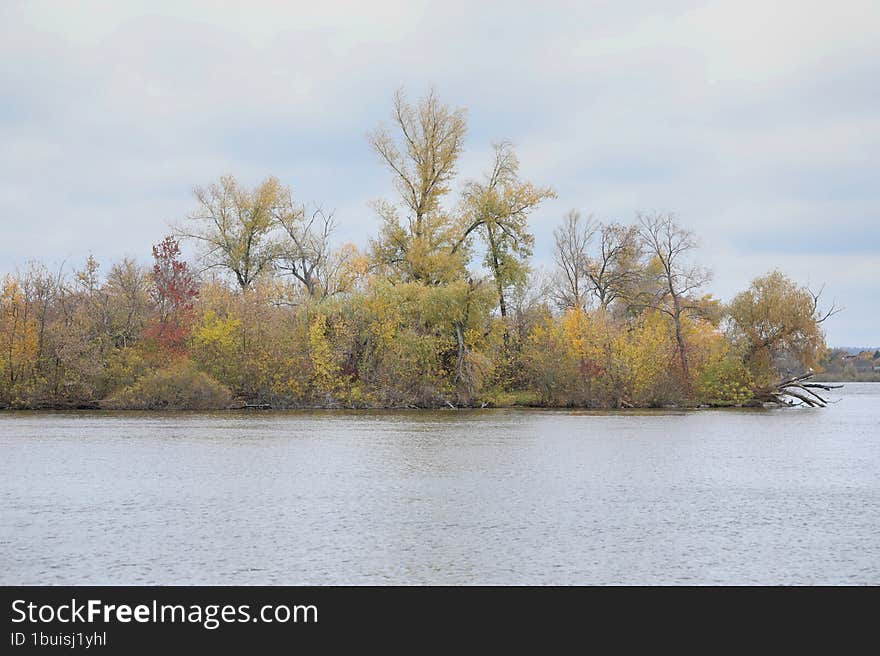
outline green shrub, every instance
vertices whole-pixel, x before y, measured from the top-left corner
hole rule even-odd
[[[710,364],[702,371],[697,379],[696,392],[701,403],[718,406],[727,406],[744,404],[750,400],[754,395],[752,378],[742,361],[734,357],[729,357]]]
[[[119,390],[101,403],[102,407],[113,409],[172,410],[212,410],[227,408],[233,399],[230,390],[208,375],[193,368],[191,364],[186,363],[169,367],[143,376],[132,385]]]

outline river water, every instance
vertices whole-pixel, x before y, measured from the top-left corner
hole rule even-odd
[[[604,412],[526,410],[168,414],[128,413],[0,413],[0,584],[816,584],[880,584],[880,384],[849,384],[835,396],[839,402],[825,409]]]

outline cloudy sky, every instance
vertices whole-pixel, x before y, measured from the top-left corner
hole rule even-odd
[[[291,186],[299,199],[337,210],[339,240],[364,244],[378,229],[369,201],[391,194],[391,181],[367,145],[365,133],[387,118],[394,89],[404,87],[413,99],[433,87],[448,104],[468,107],[469,131],[461,178],[477,176],[487,163],[492,142],[507,138],[517,146],[526,178],[555,187],[559,197],[534,215],[537,265],[550,266],[553,228],[569,208],[628,223],[640,211],[672,211],[701,237],[700,259],[714,270],[713,293],[727,300],[757,275],[778,267],[804,284],[820,285],[847,310],[827,325],[830,344],[879,345],[880,341],[880,6],[877,0],[780,0],[549,2],[396,1],[346,2],[28,1],[2,0],[0,15],[0,272],[13,270],[32,259],[80,264],[90,252],[105,263],[127,254],[147,262],[151,245],[192,208],[191,188],[230,172],[251,185],[272,173]]]

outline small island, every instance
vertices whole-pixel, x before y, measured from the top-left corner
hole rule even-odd
[[[0,408],[216,409],[231,408],[399,408],[528,406],[606,408],[738,406],[771,402],[824,405],[827,385],[807,382],[814,371],[848,372],[870,360],[827,350],[822,325],[838,308],[820,308],[820,294],[775,271],[759,277],[727,304],[707,292],[711,273],[697,262],[697,238],[670,213],[637,214],[634,222],[600,221],[572,210],[554,231],[554,270],[548,273],[529,266],[534,243],[528,217],[556,192],[521,177],[517,153],[507,141],[495,144],[482,178],[460,181],[457,174],[467,128],[464,109],[447,106],[433,92],[414,104],[399,92],[394,97],[390,124],[378,127],[368,138],[379,162],[389,171],[398,197],[374,204],[382,223],[380,231],[367,245],[334,244],[335,214],[298,202],[290,188],[272,176],[250,189],[229,175],[194,191],[194,210],[152,248],[152,267],[127,258],[104,267],[92,257],[72,273],[38,264],[4,278],[0,298]],[[192,263],[182,256],[181,243],[195,246]],[[878,376],[877,353],[870,361],[870,374]]]

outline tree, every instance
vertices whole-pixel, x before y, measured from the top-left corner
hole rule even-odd
[[[97,292],[100,286],[99,276],[98,272],[100,265],[91,253],[83,268],[74,272],[77,284],[88,294],[93,294]]]
[[[70,355],[77,354],[71,360],[76,366],[94,356],[96,350],[99,361],[111,346],[112,336],[109,296],[99,274],[100,265],[93,255],[89,255],[82,269],[74,271],[75,291],[72,295],[72,320],[67,335],[73,338],[66,349]],[[95,362],[89,362],[89,368],[101,366]]]
[[[557,303],[560,307],[578,309],[582,311],[586,309],[590,285],[588,246],[596,230],[595,222],[589,216],[585,221],[578,212],[572,210],[566,215],[563,225],[554,230],[555,249],[554,258],[559,273],[555,293]]]
[[[564,329],[564,320],[559,320],[548,313],[532,327],[525,344],[522,360],[525,379],[530,388],[536,391],[542,404],[553,405],[573,405],[586,401],[581,391],[581,378],[580,365],[572,347],[570,337]],[[568,312],[580,314],[582,312],[570,308]]]
[[[294,207],[291,201],[282,213],[276,217],[284,236],[277,246],[276,268],[290,275],[300,283],[310,298],[319,299],[348,291],[354,284],[354,261],[358,256],[357,249],[351,245],[346,245],[334,251],[329,240],[335,228],[334,214],[325,214],[319,207],[308,215],[305,207]]]
[[[623,395],[623,405],[648,406],[680,401],[674,385],[669,384],[671,364],[675,361],[677,346],[670,333],[670,325],[663,313],[650,309],[643,312],[622,330],[615,341],[613,360],[621,385],[625,391]]]
[[[678,226],[671,215],[655,213],[648,215],[639,215],[639,234],[644,248],[659,266],[658,287],[652,305],[670,317],[673,323],[682,375],[686,388],[690,387],[691,381],[688,360],[687,346],[682,327],[682,317],[698,315],[703,311],[703,305],[693,298],[693,293],[710,281],[710,273],[706,270],[687,263],[686,258],[697,245],[693,233]]]
[[[766,383],[774,376],[773,360],[784,354],[791,354],[803,368],[815,367],[825,348],[824,336],[821,329],[821,324],[840,310],[834,304],[826,311],[819,311],[820,292],[816,293],[799,285],[778,271],[773,271],[752,281],[750,287],[736,296],[727,307],[729,322],[728,330],[733,341],[742,350],[744,361],[759,381]]]
[[[32,304],[25,294],[18,280],[7,274],[0,287],[0,404],[15,399],[18,390],[30,375],[39,349],[38,325],[34,315]]]
[[[510,143],[501,143],[494,146],[494,163],[484,182],[469,182],[464,190],[465,220],[464,230],[452,250],[454,254],[476,230],[486,244],[485,266],[492,272],[498,297],[501,316],[507,318],[505,290],[515,284],[523,282],[528,272],[528,259],[532,253],[535,237],[528,231],[527,216],[544,200],[555,197],[555,193],[549,188],[537,186],[519,179],[519,162]]]
[[[349,293],[356,290],[365,277],[369,268],[368,259],[353,243],[345,243],[332,251],[326,262],[318,271],[318,277],[325,297],[331,297],[340,294]]]
[[[272,237],[276,217],[284,211],[290,194],[275,177],[269,177],[252,190],[245,189],[230,175],[220,177],[219,183],[194,188],[194,195],[198,203],[198,209],[189,218],[188,224],[194,227],[190,230],[183,226],[177,229],[178,236],[195,240],[203,246],[202,260],[206,269],[221,269],[232,273],[241,290],[246,292],[261,274],[270,269],[276,254],[276,245]]]
[[[38,323],[38,346],[34,365],[36,373],[40,373],[44,366],[44,357],[46,353],[46,343],[54,308],[63,284],[63,276],[61,268],[56,274],[51,274],[46,267],[37,262],[31,262],[21,282],[25,297],[32,299],[36,319]]]
[[[73,285],[67,283],[59,271],[53,314],[53,319],[46,327],[46,337],[44,347],[46,352],[45,383],[46,400],[54,404],[68,404],[94,400],[96,378],[100,373],[113,342],[109,339],[109,324],[108,299],[98,276],[99,265],[91,255],[82,270],[74,271]]]
[[[339,382],[339,354],[335,353],[328,337],[327,317],[322,314],[318,314],[309,327],[309,354],[312,365],[313,375],[313,383],[317,390],[324,393],[333,393]]]
[[[380,237],[372,243],[373,255],[379,266],[406,280],[435,284],[459,277],[464,271],[464,254],[460,248],[454,254],[451,249],[457,241],[458,227],[454,218],[442,208],[441,201],[449,190],[463,146],[466,126],[464,109],[453,109],[443,104],[432,91],[415,106],[408,103],[402,91],[395,93],[392,120],[394,134],[384,125],[369,135],[370,143],[393,175],[403,217],[395,204],[380,202],[375,205],[383,221]]]
[[[309,297],[318,298],[323,297],[324,291],[320,286],[319,273],[321,268],[326,265],[330,252],[329,238],[335,226],[333,214],[326,215],[319,207],[307,218],[306,207],[295,207],[289,200],[276,218],[285,236],[284,241],[279,244],[276,261],[277,268],[291,275],[303,285]]]
[[[193,274],[186,263],[180,259],[180,250],[178,241],[172,236],[167,236],[163,241],[153,246],[152,251],[155,262],[152,270],[150,295],[158,308],[158,321],[151,333],[163,346],[173,351],[180,350],[191,328],[194,317],[194,305],[199,293],[198,287]]]
[[[624,226],[618,223],[600,224],[597,230],[598,236],[598,251],[595,257],[587,257],[586,273],[600,307],[606,309],[616,300],[629,295],[641,274],[639,261],[641,248],[638,236],[638,229],[634,226]]]
[[[146,321],[151,299],[150,292],[152,278],[148,270],[140,266],[131,259],[125,258],[111,267],[107,277],[106,286],[110,308],[110,321],[113,340],[116,346],[124,348],[133,343],[141,332]]]

